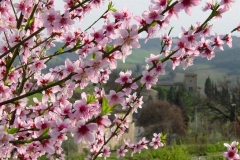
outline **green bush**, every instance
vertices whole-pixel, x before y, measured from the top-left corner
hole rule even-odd
[[[150,150],[149,154],[149,158],[151,158],[148,160],[159,160],[157,159],[166,160],[189,160],[191,159],[190,155],[187,150],[186,147],[185,147],[181,145],[176,145],[172,147],[159,148],[161,149],[154,150]]]
[[[135,153],[132,158],[131,153],[131,152],[126,153],[126,157],[120,157],[119,160],[137,160],[141,159],[146,160],[190,160],[192,156],[193,157],[204,156],[208,156],[208,160],[224,160],[224,158],[221,153],[225,150],[223,143],[216,143],[218,144],[198,145],[175,145],[171,147],[167,147],[160,148],[156,150],[151,149],[147,150],[142,150],[141,154]],[[66,156],[66,159],[71,160],[82,160],[87,157],[85,156],[88,154],[80,155],[76,152],[71,152],[70,154]],[[114,152],[110,155],[112,156],[106,159],[110,160],[117,160],[117,154],[118,153]],[[47,158],[43,156],[43,157],[39,158],[39,160],[47,160]],[[99,158],[98,159],[102,160],[105,158]]]
[[[190,155],[197,156],[206,156],[218,153],[222,153],[225,149],[222,141],[221,143],[211,144],[194,145],[187,145],[187,150]]]
[[[211,144],[210,143],[207,147],[207,151],[208,153],[212,153],[221,152],[225,150],[225,148],[222,142],[221,143]]]

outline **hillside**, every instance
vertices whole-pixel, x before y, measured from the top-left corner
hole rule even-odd
[[[176,68],[175,71],[172,71],[170,62],[166,67],[167,75],[160,77],[160,80],[170,80],[173,76],[175,81],[182,81],[183,79],[184,73],[194,73],[198,74],[199,87],[204,88],[205,79],[209,76],[216,82],[220,79],[227,75],[233,81],[235,81],[237,77],[240,77],[240,37],[233,37],[233,47],[231,48],[225,46],[223,51],[217,51],[215,58],[209,61],[205,58],[200,57],[195,59],[194,65],[190,67],[185,70],[183,70],[181,66]],[[160,50],[160,40],[156,38],[155,39],[151,39],[146,43],[144,43],[144,38],[139,41],[141,45],[141,49],[137,50],[133,50],[133,53],[126,59],[126,63],[119,62],[118,67],[121,69],[131,69],[136,72],[137,67],[141,69],[145,64],[145,57],[149,57],[151,53],[158,54]],[[71,60],[77,59],[77,55],[74,53],[67,53],[54,58],[53,61],[47,66],[52,67],[60,64],[64,64],[64,59],[68,58]],[[52,48],[47,52],[52,53],[57,50],[57,48],[62,45],[58,42],[55,47]]]

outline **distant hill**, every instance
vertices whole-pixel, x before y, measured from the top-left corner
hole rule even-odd
[[[139,42],[141,46],[141,48],[136,50],[133,50],[133,54],[131,55],[127,58],[127,62],[132,63],[141,63],[139,64],[145,63],[145,57],[149,57],[150,53],[154,53],[155,54],[159,53],[160,49],[160,39],[158,38],[152,38],[154,39],[149,39],[147,43],[144,43],[145,39],[140,39]],[[216,65],[216,67],[222,66],[225,67],[229,67],[228,65],[224,64],[224,61],[228,62],[232,60],[237,61],[235,54],[236,55],[237,54],[240,47],[240,37],[237,37],[233,36],[233,47],[231,48],[225,45],[224,47],[225,51],[218,51],[215,58],[209,62],[212,64]],[[64,59],[68,58],[71,60],[75,60],[78,58],[77,54],[73,53],[66,53],[61,55],[60,55],[54,63],[56,63],[63,64],[64,60]],[[51,48],[48,51],[48,53],[53,53],[58,50],[58,48],[63,45],[59,42],[55,42],[56,46]],[[206,59],[198,58],[195,63],[208,63]],[[240,65],[240,64],[236,64],[239,65]]]
[[[217,81],[217,80],[222,78],[226,75],[230,77],[233,81],[236,80],[236,77],[240,77],[240,37],[233,37],[233,47],[231,48],[225,45],[224,47],[225,51],[220,51],[220,50],[216,52],[216,56],[210,62],[205,58],[197,57],[194,62],[194,65],[190,67],[185,70],[182,69],[182,67],[178,67],[173,71],[172,71],[170,62],[166,67],[167,75],[159,77],[160,79],[169,80],[174,77],[173,81],[182,81],[184,73],[194,72],[198,74],[198,78],[199,86],[203,88],[205,80],[207,76],[211,76],[213,80]],[[145,58],[150,56],[151,53],[158,54],[160,50],[160,38],[150,39],[146,44],[144,39],[139,40],[142,49],[134,50],[132,54],[126,59],[126,63],[124,64],[120,61],[117,67],[124,69],[131,69],[135,72],[140,66],[140,68],[144,67],[145,63]],[[49,67],[53,67],[57,65],[64,64],[64,60],[67,58],[74,61],[78,58],[77,54],[73,53],[67,53],[54,58],[48,65]],[[52,47],[47,53],[53,53],[58,50],[62,43],[56,43],[56,47]],[[140,73],[135,73],[138,74]]]

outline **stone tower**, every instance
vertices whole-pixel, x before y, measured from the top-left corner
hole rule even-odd
[[[187,90],[191,92],[196,92],[198,91],[197,80],[197,74],[191,73],[186,73],[184,79],[184,84]]]

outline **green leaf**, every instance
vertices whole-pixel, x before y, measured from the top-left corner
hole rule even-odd
[[[105,51],[108,52],[110,52],[113,48],[114,50],[114,46],[113,45],[109,45],[107,44],[105,48]]]
[[[194,26],[192,24],[190,28],[192,30],[194,30]]]
[[[49,135],[47,134],[49,130],[49,127],[48,127],[44,129],[42,134],[41,137],[46,137],[44,136]]]
[[[163,47],[164,42],[162,39],[160,42],[161,47],[162,45]]]
[[[40,34],[38,34],[35,36],[36,38],[37,41],[40,37]]]
[[[113,3],[111,1],[108,5],[108,9],[110,10],[113,6]]]
[[[109,106],[109,104],[105,96],[103,96],[102,101],[102,107],[101,114],[102,116],[112,112],[114,108],[115,107]]]
[[[81,44],[81,40],[79,38],[76,44],[76,48],[77,47]]]
[[[45,134],[41,136],[42,139],[46,139],[50,137],[50,135],[49,134]]]
[[[59,47],[58,50],[59,53],[62,53],[63,52],[63,48],[61,47]]]
[[[96,53],[93,53],[92,55],[92,59],[95,59],[96,57]]]
[[[112,10],[111,11],[115,12],[118,11],[114,8],[113,7],[113,3],[111,1],[108,5],[108,10]]]
[[[165,146],[166,144],[167,134],[165,134],[161,133],[160,137],[161,141]]]
[[[4,128],[4,132],[7,132],[8,130],[6,125]]]
[[[114,8],[109,9],[114,12],[116,12],[118,10]]]
[[[18,132],[19,130],[19,128],[12,128],[8,130],[8,134],[14,134]]]
[[[153,22],[150,26],[152,27],[156,25],[157,23],[158,22]]]
[[[34,17],[29,21],[28,25],[32,24],[34,21]]]
[[[168,0],[168,6],[172,1],[173,0]]]
[[[87,97],[87,104],[91,103],[97,100],[97,97],[96,99],[93,93],[91,95]]]

